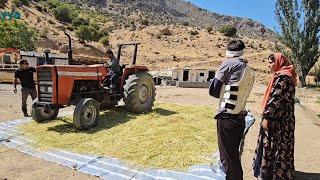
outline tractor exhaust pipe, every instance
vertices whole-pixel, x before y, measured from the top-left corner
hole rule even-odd
[[[68,38],[68,64],[71,65],[73,64],[73,59],[72,55],[73,57],[72,52],[72,46],[71,37],[66,31],[64,32],[65,34]]]

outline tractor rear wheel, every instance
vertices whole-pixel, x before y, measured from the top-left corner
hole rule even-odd
[[[91,98],[84,98],[86,99],[81,99],[77,105],[76,106],[73,117],[73,121],[76,128],[80,130],[86,130],[94,127],[97,126],[99,119],[99,103],[95,100]]]
[[[124,86],[124,96],[125,108],[130,111],[136,113],[146,113],[151,111],[154,103],[155,97],[155,85],[152,76],[146,72],[139,72],[137,73],[129,76]]]
[[[37,122],[42,123],[40,122],[50,121],[56,119],[59,112],[59,109],[57,108],[49,110],[45,110],[45,108],[41,107],[32,107],[32,110],[31,115],[34,121],[35,120]]]

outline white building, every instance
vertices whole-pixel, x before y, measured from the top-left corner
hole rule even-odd
[[[175,68],[173,69],[172,70],[172,80],[178,81],[181,82],[208,82],[212,79],[213,79],[215,75],[215,71],[214,70],[202,69],[181,68]]]

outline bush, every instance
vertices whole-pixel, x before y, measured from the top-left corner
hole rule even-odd
[[[13,4],[17,7],[19,7],[23,6],[23,3],[19,0],[13,0]]]
[[[189,22],[183,22],[182,25],[185,26],[189,26]]]
[[[209,34],[211,34],[213,30],[213,27],[212,26],[208,26],[206,29]]]
[[[35,49],[35,45],[34,44],[36,40],[36,35],[35,31],[27,27],[24,23],[16,21],[0,21],[0,47],[7,48],[16,48],[20,50],[26,51],[30,51]]]
[[[45,28],[41,29],[40,33],[40,37],[43,38],[47,38],[47,33],[48,35],[49,31],[48,27],[43,27]]]
[[[28,6],[29,6],[30,2],[30,0],[19,0],[21,1],[23,5]]]
[[[144,20],[140,20],[140,24],[145,26],[149,26],[149,21],[146,19],[142,19]]]
[[[78,38],[82,41],[96,41],[96,42],[100,40],[100,39],[103,35],[103,33],[102,33],[93,27],[92,26],[84,25],[80,25],[76,31],[76,34]]]
[[[48,21],[49,24],[57,24],[55,22],[50,19]]]
[[[108,36],[103,36],[105,37],[100,38],[99,42],[105,46],[109,46],[110,45],[109,38]]]
[[[72,9],[68,6],[64,4],[59,6],[54,9],[53,13],[56,19],[60,21],[61,22],[71,23],[72,21]]]
[[[74,31],[74,28],[71,26],[67,26],[66,29],[70,31]]]
[[[13,4],[17,6],[15,7],[20,7],[24,5],[27,6],[29,6],[30,2],[29,0],[13,0]]]
[[[60,3],[60,1],[58,0],[49,0],[48,3],[50,9],[52,9],[58,7],[58,6]]]
[[[89,25],[89,20],[83,17],[77,17],[73,19],[72,24],[74,27],[77,27],[81,25]]]
[[[0,8],[4,8],[5,7],[7,2],[9,1],[7,0],[0,0]]]
[[[228,25],[221,27],[219,30],[219,32],[226,36],[231,37],[232,37],[236,36],[237,32],[237,29],[233,26]]]
[[[36,7],[35,7],[38,11],[43,12],[43,10],[42,6],[36,5]]]
[[[172,34],[172,33],[167,26],[166,28],[165,28],[161,30],[160,31],[161,35],[167,36],[171,36]]]
[[[199,34],[199,32],[195,30],[191,30],[190,32],[189,30],[190,35],[194,36]]]

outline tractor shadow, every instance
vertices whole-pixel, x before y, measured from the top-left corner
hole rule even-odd
[[[296,171],[295,174],[295,179],[298,180],[319,180],[320,178],[320,173],[311,173]]]
[[[83,133],[92,134],[98,132],[102,130],[110,129],[117,126],[128,122],[134,120],[141,115],[137,114],[131,113],[125,110],[123,107],[119,106],[119,107],[114,108],[100,113],[100,118],[99,122],[97,126],[91,129],[87,130],[77,130],[74,125],[70,119],[63,117],[57,118],[57,121],[61,121],[64,123],[51,127],[48,128],[48,131],[52,131],[57,132],[62,134],[71,133]],[[176,112],[161,108],[154,108],[151,113],[155,113],[160,115],[161,116],[170,116],[178,113]]]

